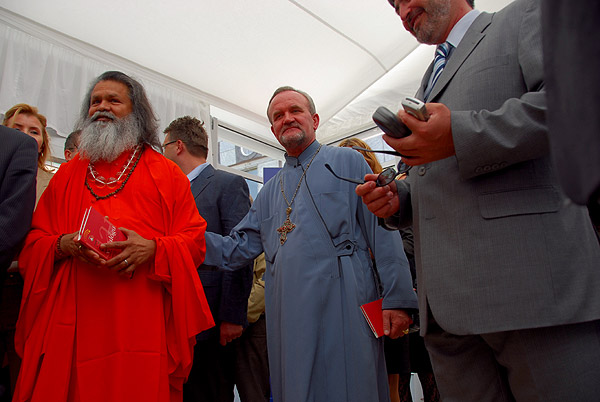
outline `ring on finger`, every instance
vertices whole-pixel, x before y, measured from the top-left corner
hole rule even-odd
[[[405,329],[401,332],[405,335],[407,335],[409,333],[409,329],[407,328],[408,329]]]
[[[125,260],[124,258],[123,262],[125,262],[126,266],[129,266],[129,264],[126,258]]]

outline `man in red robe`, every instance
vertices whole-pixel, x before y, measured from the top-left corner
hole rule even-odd
[[[214,325],[196,269],[204,259],[205,250],[204,233],[206,224],[197,211],[187,179],[179,167],[152,149],[160,146],[156,121],[142,85],[121,72],[108,72],[101,75],[91,86],[83,107],[79,126],[82,130],[79,155],[60,168],[41,198],[33,218],[32,228],[19,259],[25,283],[15,341],[17,351],[23,360],[13,401],[112,401],[181,401],[183,385],[191,367],[196,334]],[[109,218],[126,236],[127,240],[104,244],[102,248],[113,253],[113,257],[106,260],[77,240],[83,213],[90,206]]]

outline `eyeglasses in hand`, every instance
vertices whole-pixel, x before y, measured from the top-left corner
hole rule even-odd
[[[388,167],[381,172],[376,179],[376,183],[378,187],[382,187],[389,184],[393,182],[397,174],[393,167]],[[351,178],[342,177],[335,173],[329,164],[326,163],[324,166],[337,178],[341,180],[360,185],[365,183],[365,181]]]
[[[396,151],[384,150],[376,150],[368,149],[357,146],[352,146],[352,150],[353,149],[366,152],[381,153],[390,155],[399,156],[402,158],[411,158],[403,155]],[[402,174],[407,173],[413,167],[409,165],[400,160],[397,166],[398,174]]]
[[[351,148],[355,150],[363,151],[367,152],[380,153],[397,156],[403,157],[405,156],[396,151],[386,150],[376,150],[364,148],[357,146],[352,146]]]

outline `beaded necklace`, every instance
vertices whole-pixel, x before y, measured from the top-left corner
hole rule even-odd
[[[99,175],[91,162],[88,167],[90,173],[92,177],[98,184],[98,188],[104,188],[106,185],[110,188],[114,188],[118,182],[120,182],[123,176],[135,158],[141,147],[138,145],[128,160],[123,166],[119,172],[117,178],[112,177],[106,182],[104,177]]]
[[[89,184],[87,174],[85,178],[85,184],[89,191],[94,196],[97,201],[108,198],[116,194],[122,190],[128,181],[136,167],[140,159],[143,152],[142,145],[138,146],[121,172],[118,179],[114,180],[116,184],[122,177],[125,171],[127,170],[136,154],[137,156],[134,163],[126,177],[119,188],[103,196],[100,196],[95,193]],[[102,181],[97,178],[93,172],[95,171],[90,161],[89,170],[92,177],[95,181],[104,185],[99,188],[103,188],[107,183]],[[138,150],[142,150],[138,154]]]

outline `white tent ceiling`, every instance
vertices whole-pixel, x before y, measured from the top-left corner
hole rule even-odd
[[[292,85],[313,95],[321,119],[320,140],[329,141],[370,125],[369,115],[380,103],[396,109],[401,98],[414,93],[422,75],[433,54],[432,47],[420,46],[404,29],[400,20],[386,0],[270,0],[250,1],[228,0],[143,0],[106,0],[100,3],[90,3],[78,0],[0,0],[0,7],[68,36],[138,64],[163,75],[174,82],[182,83],[206,95],[204,101],[212,105],[211,113],[238,126],[249,126],[252,133],[272,139],[265,115],[266,105],[274,89],[282,85]],[[476,0],[477,8],[486,11],[496,11],[513,0]]]

